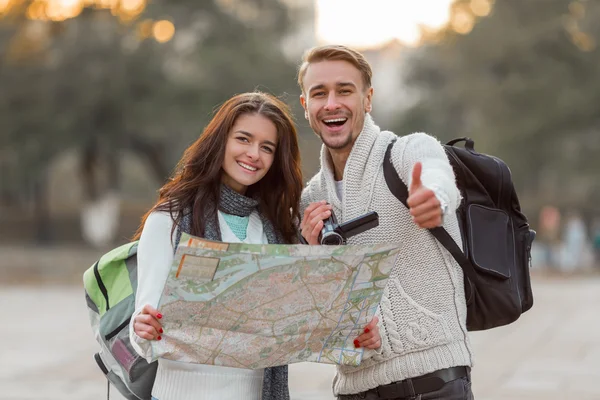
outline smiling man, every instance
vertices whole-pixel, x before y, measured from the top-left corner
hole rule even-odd
[[[379,337],[378,346],[368,346],[360,367],[338,366],[333,386],[334,394],[341,400],[368,399],[472,399],[470,372],[472,353],[466,327],[466,305],[462,270],[453,258],[426,229],[443,225],[461,247],[462,243],[455,211],[461,201],[452,168],[439,141],[423,132],[399,137],[390,132],[381,131],[370,116],[374,91],[371,86],[372,70],[362,54],[343,46],[320,46],[307,51],[299,71],[298,82],[302,92],[300,100],[311,127],[322,140],[321,169],[311,180],[303,192],[301,207],[304,213],[301,225],[302,235],[309,244],[316,245],[324,220],[333,210],[340,224],[373,210],[379,214],[379,226],[348,239],[348,244],[367,244],[387,242],[402,243],[402,251],[392,271],[377,312]],[[408,209],[403,206],[388,189],[383,173],[383,161],[388,145],[394,140],[390,158],[398,174],[409,188]]]

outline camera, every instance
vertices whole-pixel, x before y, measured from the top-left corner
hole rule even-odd
[[[324,220],[324,225],[319,236],[319,242],[323,245],[345,245],[348,238],[354,236],[367,230],[378,226],[379,224],[378,214],[374,211],[368,213],[353,219],[342,224],[338,224],[336,217],[332,209],[330,217]]]

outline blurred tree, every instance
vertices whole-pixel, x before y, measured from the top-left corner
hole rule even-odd
[[[423,130],[433,132],[442,140],[463,136],[473,137],[479,150],[497,155],[506,161],[511,168],[524,204],[531,211],[546,203],[600,212],[597,172],[600,167],[600,113],[597,108],[600,98],[600,76],[596,72],[600,57],[596,42],[600,33],[600,25],[594,22],[600,18],[600,2],[555,0],[536,1],[496,0],[490,15],[475,22],[475,17],[492,4],[486,0],[460,0],[454,4],[448,29],[434,37],[435,41],[414,51],[410,58],[411,67],[407,82],[419,97],[415,105],[398,119],[396,130],[400,132]]]
[[[295,26],[285,5],[278,0],[221,0],[205,1],[181,0],[158,0],[148,4],[143,0],[102,1],[80,0],[61,7],[61,2],[9,0],[0,7],[0,122],[1,155],[18,154],[15,158],[0,164],[0,173],[9,178],[0,185],[3,199],[35,200],[33,210],[39,210],[39,221],[46,221],[44,199],[44,172],[53,158],[67,148],[79,148],[81,157],[81,175],[86,185],[86,195],[91,202],[107,190],[119,190],[119,159],[125,150],[143,156],[159,183],[166,179],[184,147],[198,136],[216,106],[234,94],[258,88],[279,95],[294,91],[295,60],[288,61],[281,50],[282,40]]]

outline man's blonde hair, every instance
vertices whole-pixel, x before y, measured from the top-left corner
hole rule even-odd
[[[365,58],[362,54],[352,49],[342,45],[324,45],[311,48],[304,54],[302,63],[300,66],[298,74],[298,84],[303,94],[304,93],[303,80],[308,67],[311,63],[315,63],[323,61],[345,61],[350,63],[360,71],[365,89],[371,88],[372,71],[371,67]]]

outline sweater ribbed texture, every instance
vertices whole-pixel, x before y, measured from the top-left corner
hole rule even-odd
[[[159,358],[159,367],[157,371],[156,382],[152,392],[152,396],[160,400],[236,400],[240,399],[259,400],[263,382],[263,370],[258,371],[189,364]]]
[[[325,200],[331,203],[339,222],[344,222],[370,211],[377,211],[379,215],[379,226],[349,239],[348,244],[398,243],[402,245],[401,253],[391,273],[378,310],[382,346],[376,351],[366,351],[363,361],[359,367],[339,366],[332,388],[335,395],[357,393],[382,385],[454,366],[472,366],[472,354],[466,330],[466,308],[462,270],[452,257],[427,230],[421,229],[413,222],[408,211],[389,191],[383,175],[383,158],[389,142],[396,136],[390,132],[381,132],[367,114],[364,128],[356,141],[347,161],[344,173],[343,202],[338,199],[328,150],[323,146],[321,153],[321,169],[308,184],[303,193],[301,206],[303,211],[311,202]],[[418,160],[423,163],[422,182],[448,203],[450,212],[444,219],[444,227],[462,247],[455,211],[460,201],[460,195],[456,187],[454,174],[442,147],[436,139],[422,132],[398,138],[392,152],[392,161],[402,180],[410,187],[412,167]]]

